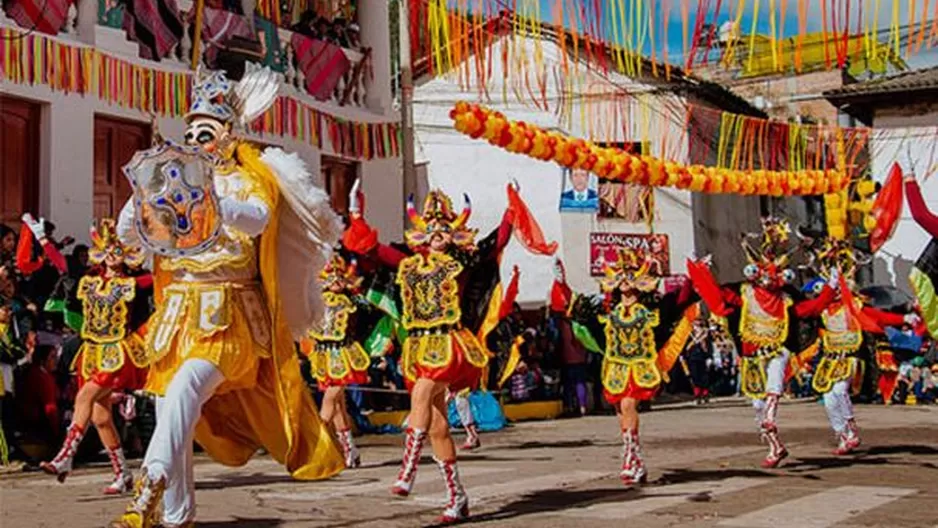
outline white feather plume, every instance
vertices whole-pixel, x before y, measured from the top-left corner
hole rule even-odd
[[[245,62],[245,73],[234,89],[234,95],[237,106],[236,110],[242,125],[247,125],[263,114],[276,100],[279,94],[280,82],[278,75],[266,66],[262,67],[250,62]]]
[[[338,242],[343,230],[342,219],[332,210],[330,197],[321,189],[313,184],[313,178],[308,172],[304,163],[295,152],[289,154],[278,148],[267,148],[260,159],[271,168],[277,178],[284,204],[279,223],[278,244],[278,287],[284,313],[292,333],[297,340],[305,336],[310,329],[319,327],[323,313],[322,291],[318,279],[321,271],[331,256],[333,248]]]

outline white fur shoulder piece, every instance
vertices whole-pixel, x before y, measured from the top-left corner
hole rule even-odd
[[[323,313],[322,291],[318,281],[320,273],[330,257],[334,246],[339,242],[343,229],[341,218],[332,210],[330,197],[315,184],[302,159],[295,153],[288,154],[279,148],[266,148],[260,159],[271,168],[278,180],[284,203],[279,223],[278,244],[278,287],[285,316],[295,339],[304,338],[310,329],[318,326]]]

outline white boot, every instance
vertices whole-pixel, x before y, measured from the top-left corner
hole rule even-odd
[[[465,427],[467,435],[464,443],[460,447],[461,450],[470,451],[481,447],[481,443],[476,424],[471,424]]]
[[[641,484],[647,481],[647,471],[644,466],[638,434],[636,431],[630,429],[622,432],[623,446],[623,459],[620,477],[624,485],[630,486]]]
[[[422,450],[427,436],[426,432],[419,429],[408,429],[407,435],[405,441],[404,452],[402,460],[402,465],[398,477],[391,489],[391,493],[398,496],[405,497],[409,495],[416,477],[417,470]]]
[[[357,468],[361,466],[360,453],[355,444],[350,430],[347,429],[343,431],[339,431],[337,435],[345,458],[345,463],[347,468]]]
[[[469,516],[468,497],[460,481],[456,461],[443,461],[435,458],[444,480],[447,498],[447,502],[441,517],[437,520],[441,524],[450,524],[466,520]]]
[[[859,447],[861,443],[855,420],[851,417],[847,422],[843,432],[839,433],[838,437],[839,437],[838,447],[834,452],[835,455],[841,456],[849,454]]]
[[[113,482],[103,489],[104,495],[119,495],[132,490],[133,486],[133,478],[126,466],[126,460],[122,448],[119,447],[115,449],[107,449],[108,454],[115,477]]]
[[[49,474],[57,476],[59,482],[64,482],[69,473],[72,471],[73,460],[79,446],[85,434],[85,430],[78,425],[73,423],[68,429],[66,438],[58,454],[49,462],[42,462],[40,466],[42,470]]]

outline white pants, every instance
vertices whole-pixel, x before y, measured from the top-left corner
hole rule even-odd
[[[853,409],[850,397],[850,380],[843,380],[836,383],[832,386],[831,390],[823,395],[823,400],[832,429],[839,434],[845,431],[848,421],[853,419]]]
[[[156,427],[147,449],[143,465],[152,481],[165,476],[166,484],[163,500],[163,523],[180,526],[194,519],[196,510],[194,495],[195,491],[193,472],[193,443],[196,425],[201,415],[202,407],[211,397],[224,380],[223,374],[210,362],[200,359],[191,359],[185,361],[174,376],[166,391],[165,397],[157,399],[157,416]]]
[[[467,428],[475,424],[468,396],[455,395],[454,398],[456,408],[463,426]]]
[[[766,393],[769,395],[775,395],[779,396],[784,393],[785,371],[789,357],[789,352],[783,348],[782,353],[770,360],[766,366]],[[765,419],[766,402],[764,398],[762,399],[753,399],[753,406],[756,411],[757,421],[760,425]]]

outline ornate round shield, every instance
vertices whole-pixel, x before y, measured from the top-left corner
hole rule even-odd
[[[143,245],[159,256],[180,257],[189,256],[203,252],[212,246],[219,237],[221,226],[218,203],[213,184],[213,162],[209,155],[197,147],[188,147],[168,141],[149,149],[137,152],[123,170],[132,187],[135,210],[134,226]]]

